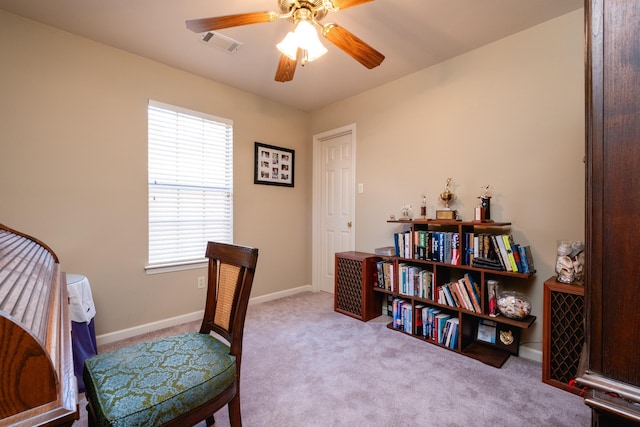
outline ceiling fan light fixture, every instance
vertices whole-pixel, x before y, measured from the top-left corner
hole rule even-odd
[[[306,52],[306,62],[310,62],[322,56],[327,53],[327,49],[323,46],[318,37],[317,31],[308,20],[303,19],[299,21],[294,32],[289,32],[281,42],[277,46],[278,50],[294,61],[297,57],[297,50],[299,48]]]
[[[292,60],[296,60],[297,56],[297,52],[298,46],[297,40],[293,32],[289,32],[281,42],[276,45],[279,51],[288,57]]]
[[[307,60],[310,62],[322,56],[327,53],[327,49],[323,45],[319,39],[317,31],[308,20],[301,20],[297,25],[295,32],[296,38],[298,42],[298,46],[302,49],[307,51]]]
[[[280,13],[272,12],[252,12],[198,19],[186,20],[187,28],[196,33],[210,32],[205,35],[203,41],[208,42],[213,38],[213,31],[233,27],[271,22],[281,19],[285,19],[295,25],[294,31],[288,33],[284,39],[276,45],[281,53],[275,76],[275,81],[282,82],[292,81],[298,63],[302,66],[326,54],[327,50],[320,40],[316,26],[322,30],[323,37],[364,66],[369,69],[379,66],[385,58],[385,56],[345,29],[335,24],[321,24],[322,19],[330,12],[335,12],[374,1],[375,0],[278,0]]]

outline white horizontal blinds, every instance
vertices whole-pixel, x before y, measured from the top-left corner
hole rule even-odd
[[[149,231],[149,265],[180,263],[204,259],[207,241],[233,243],[233,157],[233,130],[231,121],[150,100],[148,110]]]

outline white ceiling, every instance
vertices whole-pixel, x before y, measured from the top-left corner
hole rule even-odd
[[[200,41],[200,36],[185,28],[185,20],[260,11],[278,11],[278,0],[252,0],[234,1],[212,0],[0,0],[0,9],[160,62],[307,111],[312,111],[353,95],[394,80],[499,39],[582,7],[584,0],[378,0],[329,14],[322,22],[339,24],[385,55],[386,59],[379,67],[368,70],[325,39],[321,38],[329,53],[304,67],[298,66],[293,81],[285,83],[273,81],[280,54],[275,46],[294,25],[285,20],[226,29],[219,33],[243,43],[236,53],[231,54]]]

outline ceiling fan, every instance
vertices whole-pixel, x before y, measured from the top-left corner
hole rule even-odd
[[[319,22],[330,12],[334,12],[369,2],[374,0],[278,0],[280,13],[270,11],[262,12],[255,12],[200,19],[194,19],[186,21],[187,28],[197,33],[218,30],[238,26],[270,22],[280,19],[288,19],[296,25],[295,31],[289,33],[282,42],[278,44],[278,49],[282,51],[274,80],[281,82],[291,81],[294,76],[296,66],[299,60],[302,65],[324,54],[326,50],[317,38],[317,34],[311,23],[321,28],[322,35],[328,40],[367,68],[371,69],[381,64],[385,56],[345,29],[333,23],[323,24]],[[307,40],[306,36],[312,37]]]

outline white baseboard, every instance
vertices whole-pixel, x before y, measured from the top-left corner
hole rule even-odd
[[[253,298],[250,299],[249,304],[250,305],[262,303],[269,301],[280,299],[285,297],[294,295],[299,293],[308,292],[312,292],[313,290],[311,285],[300,286],[300,287],[274,293]]]
[[[121,330],[109,333],[98,335],[96,339],[98,346],[111,343],[143,334],[197,320],[201,320],[203,315],[203,310],[186,314]],[[304,292],[308,292],[312,291],[311,285],[307,285],[299,287],[249,299],[249,305],[257,304],[282,298]]]
[[[98,335],[96,339],[98,346],[111,343],[136,336],[143,334],[197,320],[202,319],[203,314],[203,310],[179,316],[178,316],[125,329],[109,333]]]
[[[538,349],[530,347],[524,346],[520,346],[519,349],[518,356],[535,362],[542,363],[542,351]]]

